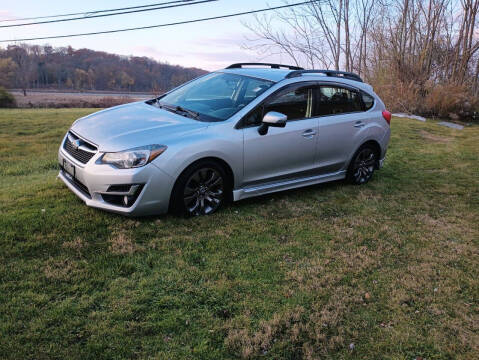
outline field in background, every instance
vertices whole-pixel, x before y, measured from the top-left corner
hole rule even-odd
[[[393,118],[391,143],[385,165],[366,186],[357,187],[338,182],[252,199],[233,204],[213,216],[185,219],[168,216],[130,219],[85,207],[56,177],[56,154],[59,142],[73,120],[94,110],[59,109],[55,110],[0,110],[0,341],[0,358],[97,358],[192,358],[215,359],[240,357],[282,359],[305,358],[362,359],[471,359],[479,357],[479,326],[478,299],[479,277],[479,126],[466,127],[463,131],[440,127],[435,123]]]
[[[9,90],[10,93],[14,95],[18,108],[81,108],[104,107],[109,107],[135,101],[151,99],[154,95],[143,93],[99,92],[101,91],[89,92],[49,91],[33,90],[28,90],[26,97],[21,90]]]

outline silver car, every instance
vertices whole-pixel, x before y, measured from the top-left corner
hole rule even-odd
[[[103,110],[76,120],[63,139],[58,154],[60,167],[59,178],[80,198],[89,206],[126,215],[136,216],[165,213],[169,211],[189,215],[211,214],[228,202],[279,191],[335,180],[346,179],[355,184],[365,184],[372,176],[374,171],[383,165],[390,136],[391,115],[370,85],[364,83],[358,75],[352,73],[326,70],[304,70],[297,67],[274,64],[241,63],[206,75],[186,83],[155,99],[123,105]]]

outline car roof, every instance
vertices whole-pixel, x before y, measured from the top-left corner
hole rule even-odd
[[[285,79],[285,77],[292,71],[288,69],[281,69],[259,68],[234,68],[232,69],[223,69],[218,71],[221,72],[242,75],[268,80],[274,82],[278,82]]]
[[[217,72],[229,73],[253,77],[268,80],[276,83],[286,79],[286,76],[294,70],[287,69],[263,68],[232,68],[230,69],[226,69],[218,70]],[[372,86],[366,83],[345,78],[332,76],[326,76],[325,74],[315,73],[306,73],[294,78],[302,81],[313,80],[336,83],[340,83],[354,87],[363,89],[368,91],[372,91]]]

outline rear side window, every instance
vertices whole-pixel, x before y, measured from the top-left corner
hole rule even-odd
[[[363,109],[366,111],[372,108],[374,104],[374,98],[368,94],[364,92],[361,92],[362,100],[365,108]]]
[[[332,86],[321,86],[316,89],[316,104],[314,112],[316,116],[321,116],[354,112],[363,111],[363,107],[362,100],[358,91],[340,87]]]

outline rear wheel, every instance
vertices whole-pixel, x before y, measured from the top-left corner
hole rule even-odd
[[[173,192],[172,205],[174,212],[188,216],[210,215],[219,209],[229,198],[230,186],[224,169],[214,161],[201,161],[189,167],[182,173],[178,179]]]
[[[376,149],[369,145],[362,145],[358,150],[352,160],[349,167],[348,172],[348,179],[351,183],[359,185],[367,183],[371,178],[375,170],[378,159]]]

